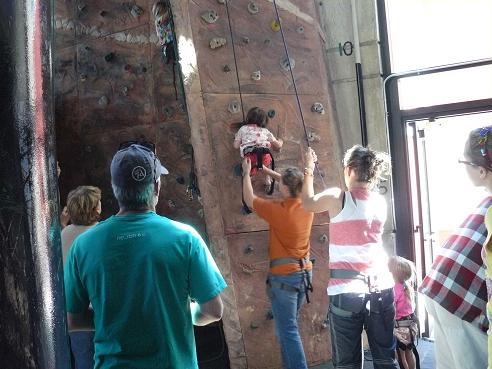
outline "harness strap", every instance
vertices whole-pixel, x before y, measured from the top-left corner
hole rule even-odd
[[[340,308],[332,304],[329,305],[330,312],[331,312],[336,315],[343,317],[351,317],[353,316],[353,312],[346,310]]]
[[[330,277],[336,279],[359,279],[367,283],[368,281],[368,276],[361,272],[349,269],[331,269],[330,272]]]
[[[274,259],[270,261],[270,268],[275,267],[281,265],[289,264],[293,264],[300,265],[301,269],[305,269],[304,266],[308,264],[310,260],[308,256],[305,257],[300,259],[291,257],[287,257]]]
[[[395,326],[396,328],[403,327],[410,327],[414,321],[415,320],[404,320],[398,321],[399,320],[395,321]]]
[[[267,280],[267,285],[287,291],[292,292],[300,292],[300,289],[297,288],[282,282],[276,281]]]

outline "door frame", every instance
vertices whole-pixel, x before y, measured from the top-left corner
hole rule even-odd
[[[397,82],[401,79],[409,77],[446,72],[461,69],[467,69],[487,65],[492,65],[492,58],[456,64],[401,73],[392,74],[384,79],[384,95],[390,152],[394,164],[392,172],[393,186],[393,207],[395,219],[395,231],[396,253],[415,262],[415,253],[413,247],[414,241],[414,220],[412,214],[412,202],[410,188],[409,158],[407,150],[408,140],[406,136],[406,122],[426,119],[431,120],[438,118],[486,112],[492,112],[492,98],[477,100],[463,101],[455,103],[436,105],[405,110],[400,108]]]

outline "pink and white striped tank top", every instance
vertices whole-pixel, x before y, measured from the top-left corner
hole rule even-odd
[[[363,188],[357,188],[345,193],[345,203],[341,212],[331,220],[330,226],[329,263],[330,270],[337,269],[346,269],[358,271],[370,276],[372,286],[376,286],[380,290],[394,287],[394,280],[388,268],[388,257],[382,243],[382,235],[387,213],[386,203],[383,197],[377,193]],[[327,290],[329,296],[345,293],[369,293],[368,285],[359,279],[338,279],[330,278]]]

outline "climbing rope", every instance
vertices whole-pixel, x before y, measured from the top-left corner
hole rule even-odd
[[[308,148],[312,146],[310,146],[309,138],[305,122],[301,104],[292,68],[291,61],[286,42],[282,24],[280,18],[276,2],[276,0],[273,0],[273,4],[276,16],[277,24],[278,24],[281,35],[285,53],[286,53],[287,62],[292,81],[297,102],[303,127],[306,140]],[[323,184],[324,189],[327,187],[318,165],[318,163],[315,163],[315,167],[320,178]]]
[[[245,117],[243,103],[242,97],[241,86],[239,78],[237,60],[235,48],[234,43],[234,39],[230,17],[229,9],[228,5],[228,1],[225,1],[225,5],[226,9],[228,22],[230,31],[231,40],[233,55],[235,67],[237,81],[240,100],[241,110],[242,114],[243,122],[245,121]]]

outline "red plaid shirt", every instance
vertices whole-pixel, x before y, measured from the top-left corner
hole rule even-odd
[[[487,294],[485,279],[485,271],[481,254],[482,246],[486,239],[487,231],[484,220],[487,210],[492,204],[492,197],[487,197],[480,204],[473,213],[469,215],[462,225],[451,235],[439,251],[438,255],[419,289],[420,292],[430,297],[451,313],[463,320],[471,322],[486,312]]]

